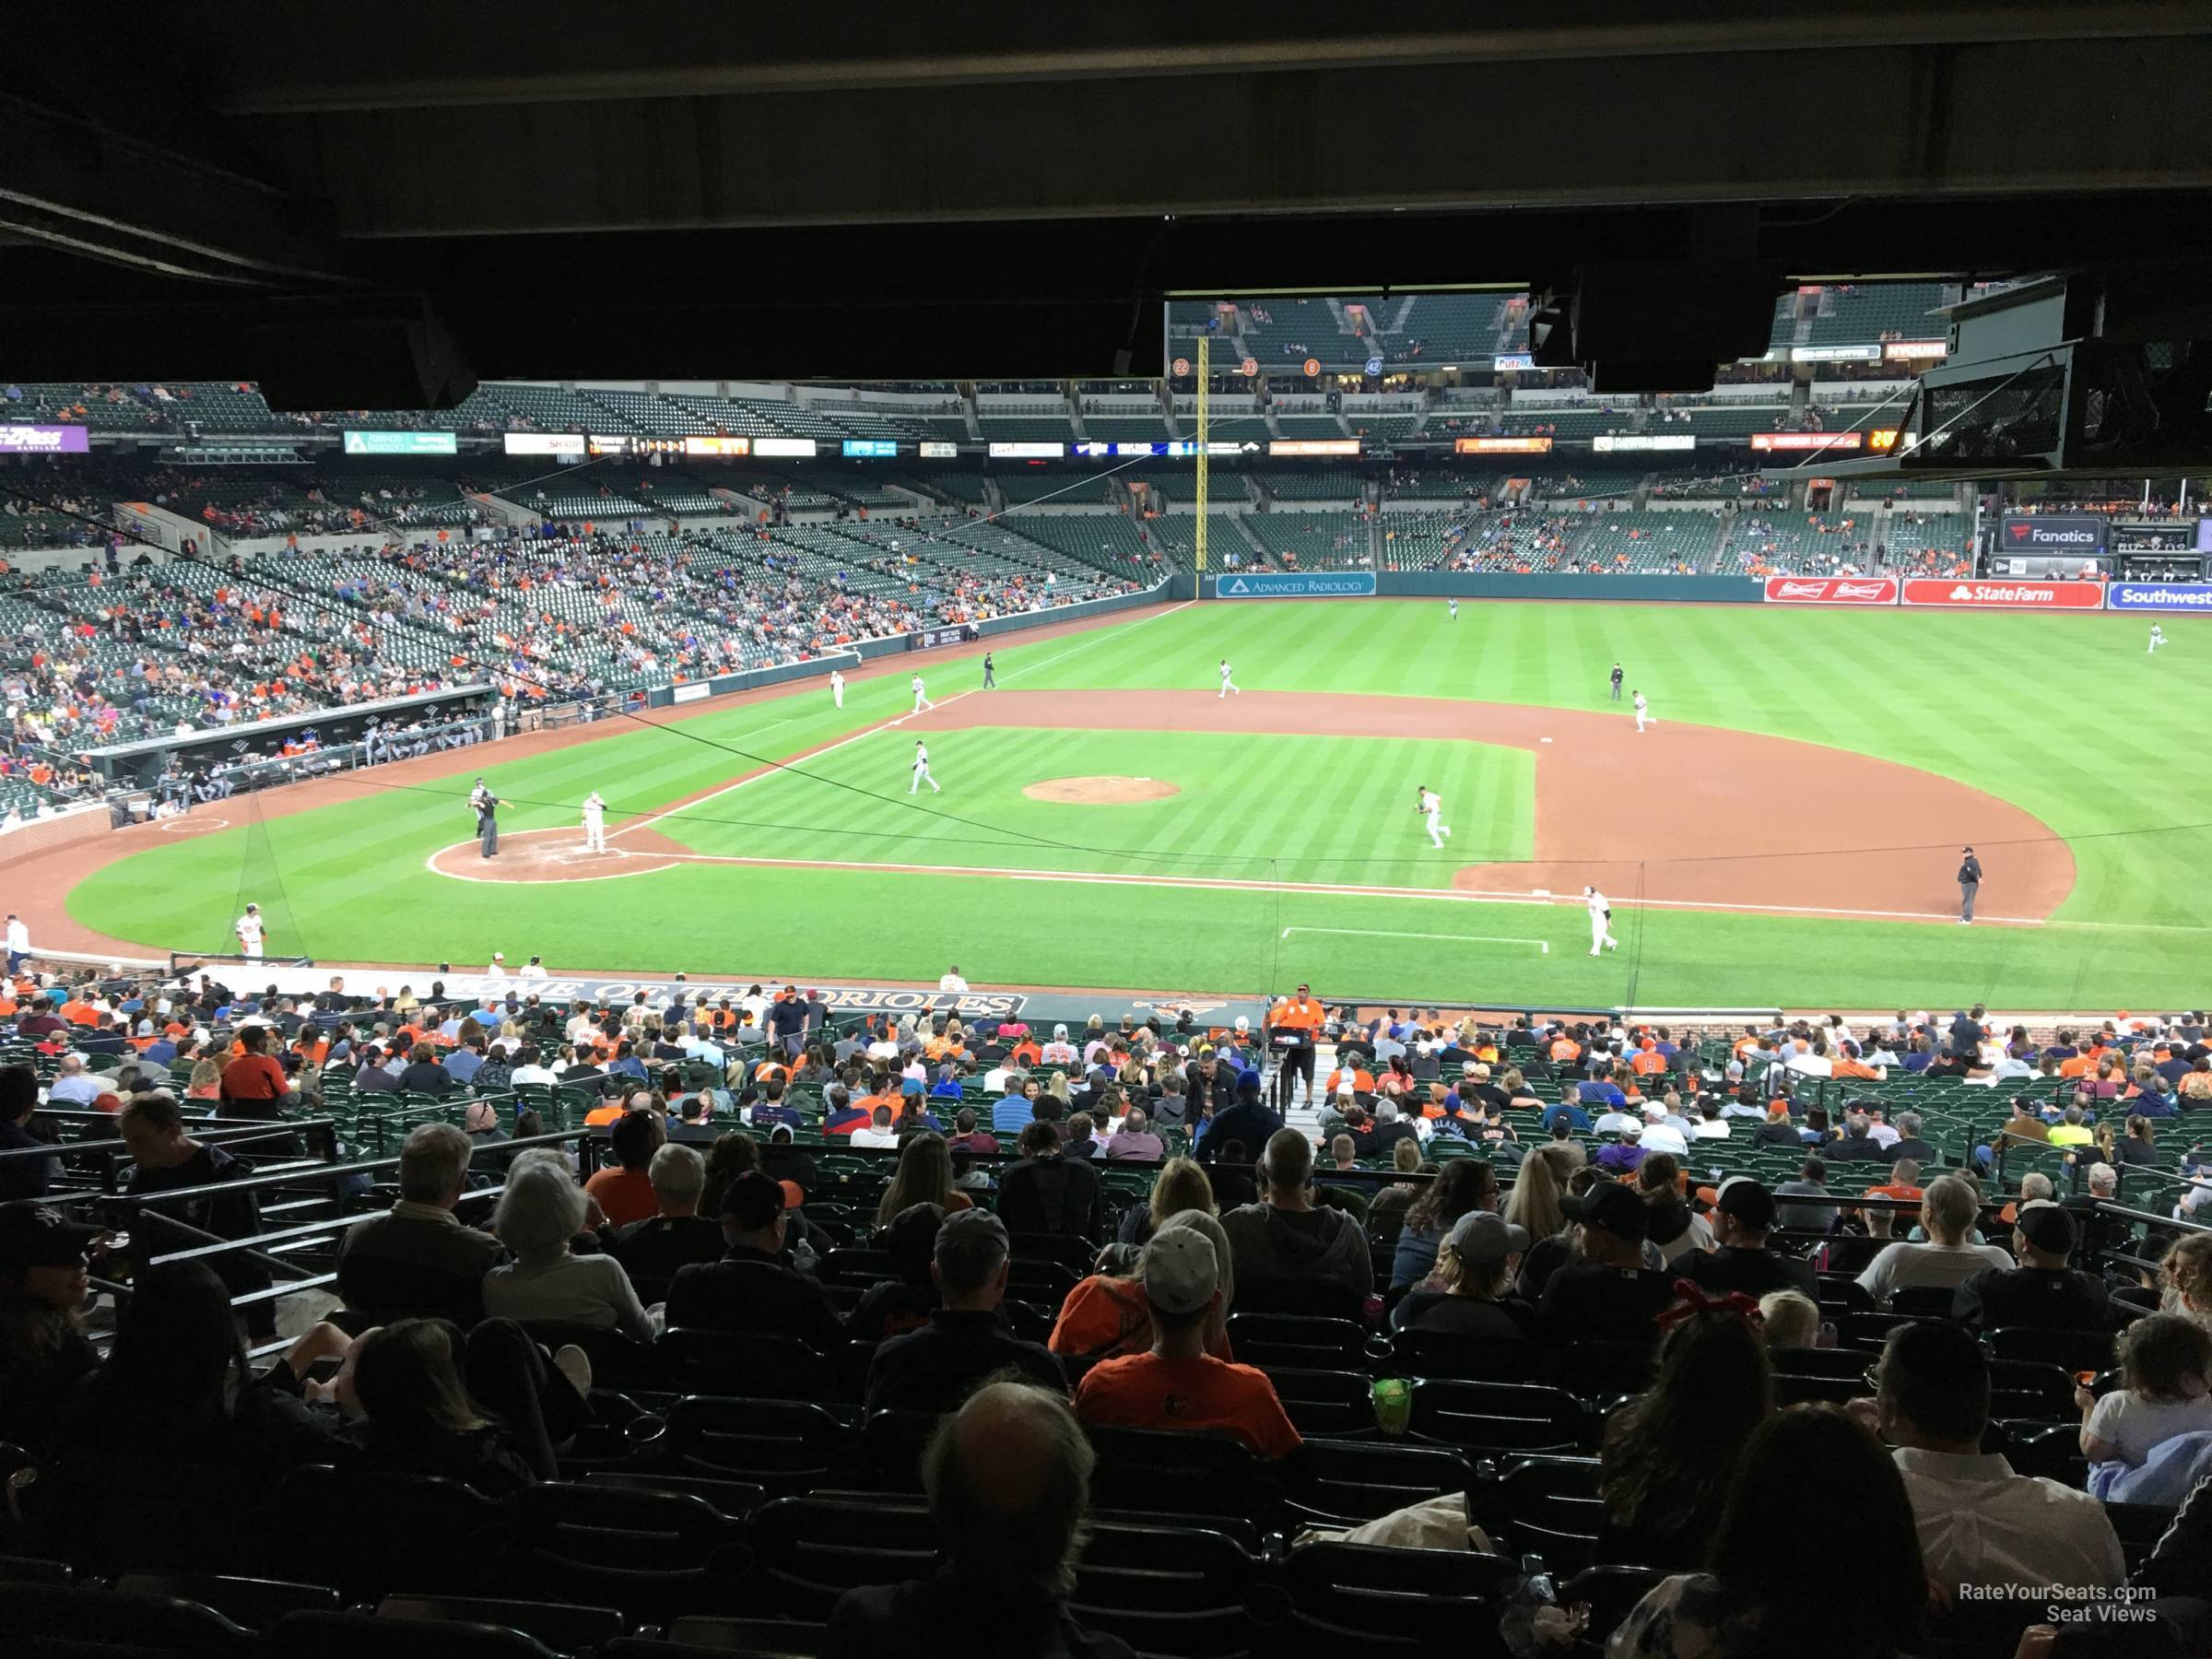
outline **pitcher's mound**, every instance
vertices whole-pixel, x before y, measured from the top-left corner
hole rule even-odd
[[[1031,798],[1056,803],[1087,805],[1135,803],[1168,798],[1180,793],[1178,784],[1150,778],[1107,775],[1045,780],[1025,786],[1023,794]]]

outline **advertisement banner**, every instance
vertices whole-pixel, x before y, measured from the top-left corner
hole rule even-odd
[[[343,431],[343,452],[347,454],[375,455],[413,454],[454,454],[458,452],[456,435],[450,431],[394,431],[347,429]]]
[[[1299,440],[1275,440],[1268,442],[1267,451],[1270,456],[1358,456],[1361,452],[1359,439],[1341,439]]]
[[[1533,353],[1512,353],[1493,355],[1493,371],[1533,371],[1535,366]]]
[[[2119,582],[2109,584],[2108,604],[2112,610],[2187,613],[2212,613],[2212,582]]]
[[[678,704],[705,700],[712,695],[712,684],[706,680],[676,685],[671,688],[671,701]]]
[[[1215,598],[1287,598],[1373,596],[1377,591],[1375,575],[1370,572],[1254,572],[1240,574],[1220,574],[1212,579]]]
[[[587,441],[582,434],[554,433],[510,433],[503,434],[503,451],[508,455],[583,457]]]
[[[756,457],[794,458],[813,458],[818,453],[818,442],[810,438],[756,437],[753,441],[753,453]]]
[[[1896,341],[1886,343],[1883,347],[1883,359],[1891,361],[1906,361],[1947,357],[1947,340],[1924,340],[1905,342]]]
[[[1067,445],[1055,441],[994,441],[988,444],[988,454],[993,458],[1025,459],[1065,458]]]
[[[1795,362],[1812,363],[1858,361],[1880,361],[1884,353],[1880,345],[1853,345],[1849,346],[1798,346],[1791,350],[1791,359]]]
[[[1822,452],[1857,450],[1862,447],[1865,435],[1858,429],[1834,432],[1805,431],[1755,433],[1750,436],[1750,447],[1755,451],[1790,451]]]
[[[1697,440],[1694,434],[1628,434],[1624,435],[1597,435],[1592,439],[1593,451],[1596,453],[1641,451],[1667,452],[1689,451],[1695,448]]]
[[[1900,579],[1888,576],[1864,577],[1802,577],[1771,576],[1765,580],[1764,597],[1767,603],[1866,606],[1893,606],[1899,601]]]
[[[905,636],[905,648],[910,651],[932,649],[974,640],[981,637],[979,629],[973,624],[958,624],[933,629],[910,632]]]
[[[752,439],[747,436],[687,436],[683,441],[685,454],[696,456],[748,457],[752,452]]]
[[[924,440],[918,444],[918,456],[926,459],[957,459],[959,452],[958,444],[950,441]]]
[[[894,458],[898,453],[898,443],[892,440],[872,439],[860,440],[849,439],[841,442],[841,454],[847,458]]]
[[[77,425],[50,425],[0,424],[0,453],[44,454],[89,453],[89,428]]]
[[[2006,514],[2002,520],[1998,545],[2005,552],[2093,555],[2106,551],[2108,521],[2098,514]]]
[[[1552,450],[1554,440],[1548,436],[1529,436],[1525,437],[1489,437],[1458,438],[1453,441],[1453,453],[1465,454],[1500,453],[1546,453]]]
[[[2104,606],[2105,585],[2092,581],[1956,581],[1945,579],[1908,579],[1903,582],[1901,599],[1908,606],[2016,610],[2095,610]]]

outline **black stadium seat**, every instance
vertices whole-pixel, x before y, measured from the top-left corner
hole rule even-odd
[[[1376,1427],[1370,1380],[1364,1372],[1331,1370],[1310,1370],[1271,1366],[1265,1369],[1288,1416],[1301,1436],[1344,1436],[1371,1431]]]
[[[823,1406],[792,1401],[700,1396],[682,1399],[669,1408],[664,1466],[676,1473],[758,1484],[774,1497],[805,1491],[859,1466],[859,1454],[843,1426]]]
[[[1093,1504],[1099,1507],[1196,1514],[1221,1512],[1248,1517],[1273,1501],[1276,1484],[1265,1465],[1245,1445],[1226,1434],[1094,1427],[1087,1430],[1099,1455],[1092,1483]]]
[[[1323,1543],[1295,1548],[1284,1561],[1284,1575],[1298,1623],[1333,1641],[1351,1632],[1408,1641],[1430,1659],[1487,1659],[1505,1653],[1492,1598],[1521,1576],[1518,1562],[1508,1557],[1467,1552]],[[1336,1652],[1368,1652],[1362,1641]]]
[[[1234,1359],[1240,1363],[1265,1368],[1278,1366],[1330,1370],[1359,1370],[1365,1365],[1367,1337],[1363,1328],[1354,1322],[1281,1314],[1239,1313],[1228,1320],[1227,1329]]]
[[[1417,1434],[1478,1453],[1531,1452],[1568,1453],[1579,1450],[1589,1429],[1583,1404],[1563,1390],[1527,1384],[1423,1381],[1413,1389],[1412,1426]]]
[[[191,1602],[159,1596],[124,1594],[103,1587],[64,1587],[16,1583],[0,1594],[0,1650],[14,1659],[243,1659],[256,1650],[253,1634],[212,1610]]]
[[[507,1550],[503,1570],[509,1595],[615,1606],[635,1619],[715,1609],[726,1604],[740,1553],[741,1527],[695,1496],[579,1484],[547,1483],[521,1489],[500,1504],[500,1530]]]
[[[243,1629],[263,1632],[294,1611],[338,1611],[343,1601],[337,1590],[330,1586],[274,1580],[212,1574],[156,1572],[121,1574],[112,1583],[117,1593],[192,1602],[211,1608]]]
[[[628,1627],[622,1615],[613,1608],[584,1606],[552,1601],[489,1599],[460,1596],[390,1595],[379,1602],[374,1610],[379,1618],[427,1620],[446,1624],[476,1624],[519,1631],[559,1653],[592,1652],[624,1635]]]
[[[751,1571],[747,1595],[757,1594],[782,1613],[799,1619],[823,1619],[843,1590],[862,1585],[889,1583],[926,1576],[938,1552],[935,1524],[924,1509],[843,1498],[794,1497],[776,1500],[753,1515],[745,1535]]]
[[[318,1659],[442,1659],[463,1653],[484,1659],[555,1659],[555,1651],[519,1630],[488,1623],[464,1621],[441,1622],[347,1612],[304,1612],[288,1615],[269,1637],[283,1652],[316,1655]]]
[[[280,1484],[274,1510],[286,1518],[290,1554],[307,1578],[341,1586],[348,1594],[370,1595],[404,1587],[426,1591],[467,1588],[479,1569],[498,1509],[492,1501],[455,1482],[428,1477],[357,1471],[317,1465],[292,1470]],[[396,1515],[408,1517],[405,1527],[391,1524]]]
[[[1464,1453],[1442,1446],[1389,1441],[1310,1440],[1284,1459],[1277,1472],[1282,1484],[1284,1511],[1289,1526],[1348,1527],[1441,1494],[1469,1491],[1475,1470]]]

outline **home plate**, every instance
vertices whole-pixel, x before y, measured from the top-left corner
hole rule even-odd
[[[1540,738],[1540,743],[1545,744],[1549,744],[1553,742],[1552,738],[1548,736]]]

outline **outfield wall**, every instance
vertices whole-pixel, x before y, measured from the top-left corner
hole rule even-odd
[[[832,655],[652,688],[646,693],[648,706],[658,708],[828,675],[833,669],[907,653],[912,636],[903,633],[855,641],[851,649]],[[975,626],[977,639],[989,640],[1023,629],[1084,620],[1194,597],[1195,577],[1186,572],[1169,576],[1152,589],[1072,604],[1045,610],[990,618]]]
[[[1763,602],[1762,584],[1754,578],[1735,576],[1641,574],[1583,575],[1563,573],[1456,573],[1436,572],[1380,572],[1375,579],[1380,597],[1445,597],[1470,600],[1490,599],[1750,604]]]

